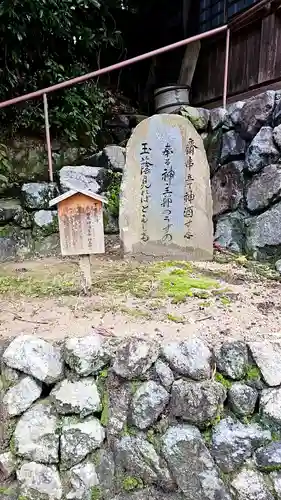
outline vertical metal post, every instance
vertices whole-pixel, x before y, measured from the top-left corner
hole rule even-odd
[[[223,96],[223,107],[226,108],[227,100],[228,82],[229,62],[230,41],[230,29],[228,28],[226,32],[226,49],[225,58],[224,77]]]
[[[45,125],[46,139],[48,158],[48,162],[49,178],[50,182],[53,182],[53,175],[52,154],[51,146],[50,133],[49,118],[48,113],[48,105],[47,96],[45,92],[43,95],[44,109]]]

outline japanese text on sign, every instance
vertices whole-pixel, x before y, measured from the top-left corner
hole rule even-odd
[[[147,212],[149,205],[149,200],[151,196],[149,190],[151,186],[149,182],[149,175],[151,171],[153,164],[151,161],[151,149],[146,141],[141,144],[140,158],[141,172],[141,241],[146,242],[150,239],[147,233],[147,224],[148,220],[147,216]]]
[[[171,218],[173,198],[172,181],[175,176],[175,171],[172,165],[172,157],[174,152],[170,144],[167,143],[162,153],[164,157],[164,162],[165,166],[162,175],[162,180],[165,184],[165,187],[161,197],[161,206],[163,209],[162,214],[164,219],[164,223],[162,241],[164,243],[168,243],[172,241],[172,227]]]
[[[189,240],[194,236],[192,232],[192,223],[194,212],[194,207],[193,203],[195,196],[193,190],[193,185],[194,179],[192,176],[192,170],[194,165],[193,158],[195,150],[195,144],[194,140],[190,138],[187,145],[186,150],[186,170],[185,185],[184,206],[185,230],[184,239]]]

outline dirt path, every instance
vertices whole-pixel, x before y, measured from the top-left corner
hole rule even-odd
[[[93,294],[89,298],[81,294],[77,263],[68,260],[48,259],[2,265],[0,271],[0,337],[5,338],[21,334],[35,334],[42,337],[59,339],[68,336],[83,336],[91,333],[93,328],[102,327],[111,335],[159,336],[170,340],[179,339],[195,334],[214,344],[229,339],[241,339],[250,340],[266,338],[270,340],[281,340],[281,284],[276,273],[272,273],[267,266],[255,266],[251,269],[244,268],[241,262],[217,263],[194,263],[191,270],[177,263],[165,264],[161,270],[154,264],[145,266],[120,260],[117,246],[106,257],[93,259]],[[192,285],[199,279],[201,288],[190,296],[182,297],[185,293],[184,287],[188,281],[187,293],[194,290]],[[275,281],[261,275],[273,275]]]

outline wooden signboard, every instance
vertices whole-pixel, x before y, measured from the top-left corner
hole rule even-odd
[[[77,255],[81,256],[80,262],[80,266],[86,282],[90,287],[90,261],[89,256],[92,254],[101,254],[105,252],[104,239],[103,214],[103,203],[108,203],[105,198],[89,191],[75,190],[71,190],[66,193],[54,199],[50,202],[50,206],[58,205],[58,216],[61,250],[62,256],[70,256]]]

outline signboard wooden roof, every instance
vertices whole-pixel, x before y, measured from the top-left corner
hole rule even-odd
[[[93,191],[81,190],[71,189],[65,193],[55,198],[49,202],[49,206],[51,207],[56,205],[65,200],[77,194],[81,194],[85,196],[87,196],[93,199],[101,202],[107,204],[108,202],[106,198],[102,196],[92,192]]]

